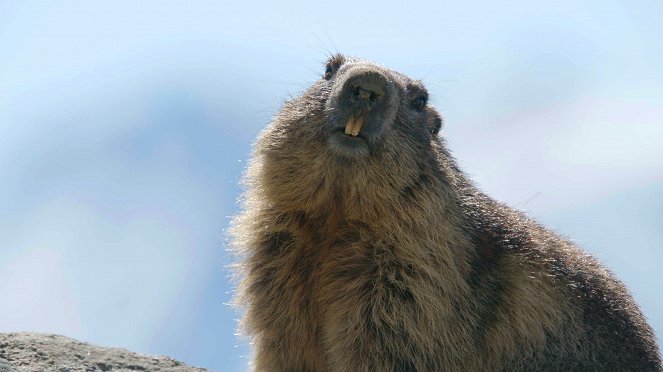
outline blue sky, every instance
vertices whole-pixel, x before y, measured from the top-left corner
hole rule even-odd
[[[447,121],[442,132],[463,168],[489,194],[527,212],[592,251],[628,284],[660,338],[663,331],[663,295],[660,290],[663,234],[663,4],[655,1],[451,2],[354,3],[181,1],[43,2],[0,1],[0,302],[0,331],[51,331],[103,345],[175,357],[188,363],[221,371],[245,371],[249,349],[235,334],[236,313],[227,304],[233,291],[226,266],[232,261],[224,247],[225,228],[238,207],[239,183],[253,139],[288,96],[298,94],[321,75],[327,54],[337,51],[367,58],[424,81]]]

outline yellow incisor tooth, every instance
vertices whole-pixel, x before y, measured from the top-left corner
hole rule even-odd
[[[359,133],[363,125],[363,117],[357,117],[355,120],[353,128],[351,134],[352,136],[356,137]]]
[[[348,120],[346,124],[344,133],[347,135],[351,135],[352,134],[355,123],[355,119],[352,115]]]
[[[354,137],[356,137],[359,133],[363,125],[363,117],[359,116],[360,117],[351,116],[346,124],[344,132],[346,135],[350,135]]]

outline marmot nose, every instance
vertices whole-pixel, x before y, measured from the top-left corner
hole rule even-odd
[[[383,99],[386,91],[387,79],[381,73],[374,71],[363,71],[348,79],[348,83],[346,86],[350,91],[349,93],[351,102],[359,109],[369,110],[377,103]]]

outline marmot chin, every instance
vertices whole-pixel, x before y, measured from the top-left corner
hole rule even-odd
[[[259,137],[247,172],[243,211],[232,223],[233,246],[241,261],[237,302],[245,308],[241,329],[250,337],[254,348],[253,369],[260,371],[661,371],[661,361],[653,332],[624,285],[596,260],[565,239],[478,190],[460,170],[439,134],[443,119],[428,103],[428,93],[422,83],[368,61],[337,55],[329,59],[323,76],[299,97],[288,101]]]

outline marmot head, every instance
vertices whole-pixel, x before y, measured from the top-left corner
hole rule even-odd
[[[442,122],[438,113],[428,105],[428,94],[423,84],[400,74],[370,63],[337,55],[329,59],[323,79],[327,87],[325,100],[326,118],[325,128],[330,148],[341,156],[361,161],[361,158],[379,152],[380,148],[400,135],[406,138],[412,138],[418,142],[429,140],[438,133]]]
[[[428,93],[421,82],[373,63],[336,54],[329,59],[321,78],[299,97],[287,101],[257,142],[253,165],[249,172],[249,180],[254,177],[271,203],[307,210],[332,206],[341,207],[344,200],[351,199],[353,204],[388,202],[423,177],[434,178],[432,168],[439,168],[439,161],[446,153],[438,136],[442,123],[441,115],[428,104]]]

